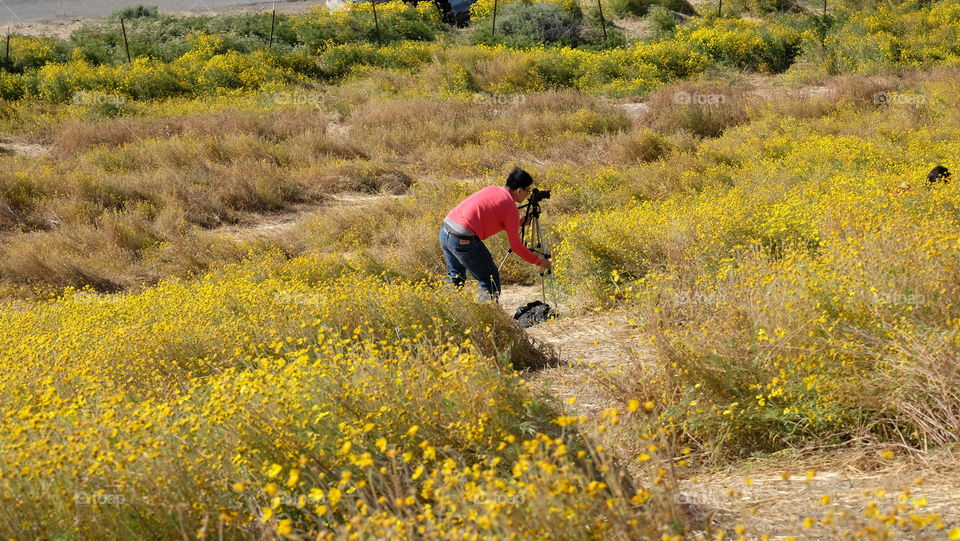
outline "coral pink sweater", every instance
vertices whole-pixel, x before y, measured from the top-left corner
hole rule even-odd
[[[515,253],[523,259],[535,265],[540,265],[543,259],[526,248],[519,237],[520,218],[518,209],[508,189],[502,186],[491,186],[482,189],[469,196],[447,214],[447,218],[468,229],[483,240],[501,231],[506,231],[511,249]]]

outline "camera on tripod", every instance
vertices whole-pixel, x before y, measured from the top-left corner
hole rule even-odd
[[[521,240],[528,249],[546,259],[550,259],[551,255],[547,251],[543,241],[543,237],[539,220],[542,210],[540,206],[540,202],[551,197],[551,191],[533,188],[531,194],[526,203],[518,207],[518,210],[525,211],[521,221],[521,228],[520,232]]]
[[[551,190],[540,190],[536,188],[533,188],[529,201],[530,204],[535,204],[543,200],[550,199],[551,195]]]
[[[551,198],[551,191],[533,188],[526,203],[517,209],[524,212],[521,222],[520,231],[521,242],[532,252],[547,260],[552,259],[545,244],[539,218],[542,212],[540,202]],[[544,279],[545,275],[552,274],[550,269],[540,272],[541,289],[543,301],[534,301],[518,308],[514,316],[521,326],[526,328],[556,317],[556,313],[552,307],[546,303],[546,288]],[[498,269],[502,267],[511,251],[509,251]]]

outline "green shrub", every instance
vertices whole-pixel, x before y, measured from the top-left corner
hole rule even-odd
[[[600,49],[624,47],[627,41],[625,35],[617,26],[613,24],[608,13],[604,12],[603,17],[605,21],[601,19],[600,12],[596,6],[592,6],[586,11],[586,15],[581,28],[581,36],[582,48],[589,49]]]
[[[771,73],[779,73],[788,69],[802,49],[803,30],[780,23],[761,23],[751,20],[729,19],[708,19],[687,27],[683,27],[677,34],[678,39],[689,43],[696,49],[710,56],[715,62],[735,68]]]
[[[647,18],[651,25],[654,31],[654,36],[662,38],[672,36],[676,30],[677,26],[677,22],[670,10],[662,6],[658,5],[652,7],[649,12]]]
[[[508,46],[521,48],[542,45],[557,45],[576,46],[584,41],[581,35],[584,14],[578,10],[566,10],[557,4],[533,2],[525,0],[506,5],[499,11],[497,19],[496,35],[492,35],[490,26],[482,25],[474,35],[474,43],[501,43]]]
[[[0,72],[0,99],[12,101],[18,100],[23,97],[26,92],[24,81],[22,77],[4,72]]]
[[[0,54],[0,67],[6,70],[21,73],[28,70],[38,68],[49,62],[63,62],[69,57],[69,48],[65,42],[57,38],[25,36],[10,36],[10,54],[8,60],[4,54]]]
[[[797,12],[802,9],[798,3],[793,0],[733,0],[729,5],[725,4],[724,10],[724,14],[729,17],[731,13],[744,14],[765,15],[775,13]]]
[[[126,26],[131,55],[135,57],[150,57],[172,62],[191,49],[186,37],[195,32],[218,35],[221,39],[219,53],[234,51],[246,53],[265,48],[270,41],[271,14],[266,13],[189,17],[159,16],[135,19],[127,22]],[[126,55],[120,25],[115,22],[108,21],[84,26],[72,34],[70,42],[82,58],[94,64],[116,64],[126,62]],[[289,16],[279,14],[276,19],[273,41],[273,49],[281,51],[289,51],[299,43]]]
[[[157,6],[145,6],[141,4],[136,4],[138,5],[124,7],[114,11],[107,17],[112,20],[147,18],[157,17],[159,12]]]
[[[608,15],[622,17],[631,15],[641,17],[647,14],[651,7],[651,2],[648,0],[611,0],[608,5],[609,12]]]
[[[320,71],[326,79],[337,79],[348,75],[353,68],[358,65],[379,65],[382,55],[370,44],[364,43],[362,44],[344,44],[329,48],[323,52],[317,62]]]
[[[331,46],[349,43],[387,43],[405,40],[422,41],[431,41],[439,34],[446,30],[446,26],[429,12],[410,5],[402,6],[386,6],[378,8],[379,22],[379,35],[372,13],[367,6],[357,6],[348,11],[340,11],[331,15],[314,16],[298,18],[293,25],[297,41],[312,51],[323,50]]]

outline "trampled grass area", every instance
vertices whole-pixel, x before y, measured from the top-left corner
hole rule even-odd
[[[483,30],[489,5],[479,3],[473,30],[448,30],[429,9],[384,4],[384,45],[375,45],[368,9],[282,18],[274,50],[264,48],[264,17],[146,18],[130,21],[140,57],[127,65],[107,22],[86,28],[67,40],[17,37],[0,78],[0,126],[8,152],[0,156],[0,398],[0,516],[0,532],[15,538],[207,537],[506,538],[630,539],[714,535],[804,534],[856,538],[960,536],[960,528],[915,495],[835,514],[826,493],[822,516],[799,521],[791,531],[745,531],[743,524],[704,520],[690,500],[693,471],[821,448],[949,456],[960,436],[957,192],[955,183],[928,185],[925,174],[937,163],[953,168],[960,149],[957,1],[838,6],[828,16],[776,13],[757,3],[732,6],[748,18],[697,17],[634,42],[599,41],[590,8],[567,3],[529,8],[573,26],[554,44],[531,46],[521,32],[498,41]],[[588,416],[575,404],[533,391],[522,376],[560,362],[553,351],[521,330],[498,308],[443,286],[436,232],[445,211],[476,188],[498,182],[515,163],[530,169],[540,187],[554,190],[543,217],[558,264],[550,285],[576,318],[587,307],[615,312],[645,354],[590,383],[603,392]],[[304,207],[312,210],[260,235],[241,232]],[[530,269],[511,264],[504,273],[510,283],[530,283]]]

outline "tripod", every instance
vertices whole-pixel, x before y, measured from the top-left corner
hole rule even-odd
[[[547,252],[543,237],[540,221],[541,210],[539,193],[535,193],[528,203],[517,208],[525,211],[521,222],[521,230],[520,234],[521,242],[532,252],[546,259],[550,259],[551,255]],[[539,273],[541,280],[541,290],[544,304],[546,303],[545,284],[545,275],[550,274],[550,270],[543,270]],[[509,248],[498,268],[500,272],[513,250]]]

